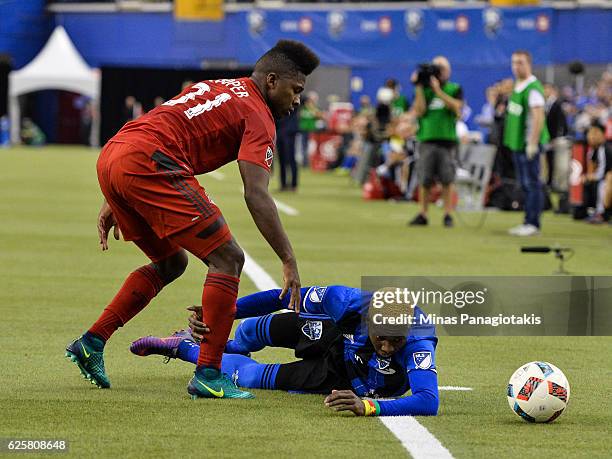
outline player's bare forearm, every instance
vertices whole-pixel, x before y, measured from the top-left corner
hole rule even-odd
[[[245,200],[250,213],[256,225],[263,236],[278,256],[283,263],[295,261],[293,250],[288,238],[282,226],[275,203],[271,197],[267,192],[254,191],[249,194],[245,194]]]
[[[289,308],[299,312],[300,290],[301,285],[298,272],[296,259],[291,245],[282,225],[274,202],[268,191],[269,173],[259,166],[243,161],[239,161],[239,166],[244,185],[245,201],[253,219],[260,232],[283,263],[283,277],[284,283],[280,298],[284,297],[288,290],[292,290]]]
[[[281,223],[276,206],[268,191],[269,177],[269,173],[259,166],[244,161],[240,161],[239,166],[244,186],[244,195],[247,206],[256,225],[263,236],[283,263],[294,261],[295,257],[290,243]]]

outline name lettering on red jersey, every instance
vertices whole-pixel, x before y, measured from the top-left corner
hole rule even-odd
[[[246,86],[240,81],[235,79],[220,79],[216,80],[213,80],[217,83],[219,83],[229,88],[236,96],[240,98],[245,97],[249,97],[250,95],[247,90]]]
[[[235,79],[206,80],[190,85],[174,98],[130,123],[126,124],[113,139],[134,144],[151,151],[162,151],[185,170],[188,174],[197,175],[214,170],[231,161],[248,161],[270,171],[274,156],[275,130],[274,120],[264,96],[249,77]]]

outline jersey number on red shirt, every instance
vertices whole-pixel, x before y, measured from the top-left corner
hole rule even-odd
[[[211,110],[216,107],[217,107],[231,99],[231,95],[227,93],[221,93],[211,100],[206,100],[202,103],[183,111],[189,120],[203,113]],[[195,91],[186,94],[176,99],[165,102],[163,105],[169,106],[173,106],[186,103],[210,91],[210,86],[205,83],[201,82],[191,86]]]

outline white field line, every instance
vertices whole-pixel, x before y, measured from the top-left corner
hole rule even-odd
[[[258,264],[250,256],[247,252],[243,250],[245,257],[245,261],[243,269],[244,273],[251,279],[259,291],[277,289],[281,288],[271,276]]]
[[[404,447],[414,459],[452,459],[453,457],[449,451],[441,444],[439,440],[413,417],[409,416],[381,416],[379,419],[400,441]]]
[[[413,417],[407,416],[394,417],[386,416],[381,416],[379,419],[400,441],[406,450],[412,455],[414,459],[452,459],[453,457],[450,453],[439,441],[436,437],[432,434]],[[245,252],[245,257],[244,272],[253,282],[259,290],[279,289],[279,286],[270,275]]]
[[[224,180],[225,176],[225,174],[221,172],[217,171],[211,171],[206,174],[206,175],[211,177],[219,181],[220,181]]]
[[[474,389],[470,387],[452,386],[439,386],[439,388],[438,389],[442,391],[471,391]]]
[[[274,198],[273,199],[274,201],[279,211],[280,211],[290,216],[298,216],[300,212],[296,209]]]

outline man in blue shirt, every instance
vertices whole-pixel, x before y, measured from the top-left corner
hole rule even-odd
[[[246,296],[237,301],[237,319],[244,319],[237,328],[234,339],[228,341],[222,361],[222,372],[232,376],[235,383],[241,387],[327,394],[325,405],[337,411],[349,410],[358,415],[436,415],[439,403],[435,353],[437,342],[435,327],[427,322],[425,314],[419,307],[414,307],[412,324],[393,328],[402,332],[381,335],[382,329],[373,326],[368,313],[373,293],[343,286],[313,287],[302,288],[302,303],[299,314],[292,312],[272,314],[288,307],[288,298],[279,299],[280,290],[270,290]],[[131,351],[139,356],[158,354],[196,363],[199,347],[188,332],[179,332],[169,338],[143,337],[131,344]],[[269,346],[294,349],[298,361],[285,364],[261,364],[250,358],[250,354]],[[201,307],[191,307],[190,325],[197,340],[208,332],[208,327],[201,322]],[[377,400],[382,397],[400,397],[394,400]],[[402,397],[410,389],[411,396]]]

